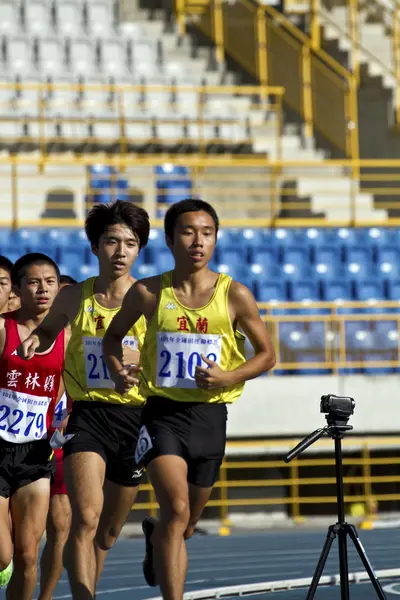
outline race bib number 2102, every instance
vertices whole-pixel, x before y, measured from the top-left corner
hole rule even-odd
[[[156,386],[162,387],[196,388],[195,375],[196,366],[201,366],[207,369],[207,364],[201,359],[202,354],[212,361],[220,364],[221,360],[222,342],[222,336],[213,334],[193,334],[183,335],[172,333],[157,332],[157,371]]]

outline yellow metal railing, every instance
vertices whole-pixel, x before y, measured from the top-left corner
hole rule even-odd
[[[176,85],[151,85],[68,83],[11,83],[2,81],[0,87],[0,145],[13,152],[40,151],[43,162],[49,153],[61,153],[70,150],[80,153],[96,148],[110,153],[117,152],[123,157],[129,152],[153,152],[167,153],[194,152],[204,154],[213,147],[227,150],[240,144],[247,145],[250,153],[254,138],[261,135],[269,137],[275,158],[281,158],[282,110],[283,87],[251,86]]]
[[[349,51],[349,67],[358,83],[360,76],[360,64],[363,57],[365,61],[377,66],[380,74],[393,80],[395,92],[395,107],[396,123],[400,124],[400,1],[392,0],[388,3],[381,0],[286,0],[284,7],[287,13],[300,13],[308,18],[308,27],[307,31],[312,40],[313,47],[320,47],[320,30],[322,25],[333,29],[341,39],[345,39],[350,46]],[[381,32],[376,31],[375,39],[381,50],[372,47],[369,38],[367,40],[368,26],[372,23],[381,27]],[[390,44],[390,52],[389,56],[381,49]],[[331,12],[331,8],[336,9],[341,12]],[[385,36],[388,44],[385,44]]]
[[[284,371],[300,373],[305,372],[343,374],[356,371],[374,373],[383,368],[383,372],[400,372],[400,301],[344,301],[335,303],[324,302],[288,303],[283,302],[267,303],[259,303],[260,312],[271,334],[277,356],[277,364],[271,374],[280,374]],[[386,324],[385,330],[382,334],[382,323]]]
[[[206,509],[206,515],[220,519],[222,525],[228,525],[235,512],[248,513],[255,510],[259,512],[280,511],[297,521],[306,515],[333,514],[336,509],[336,488],[332,439],[324,438],[313,446],[312,450],[288,464],[283,462],[283,455],[300,440],[228,441],[225,458],[218,481]],[[374,517],[378,506],[383,510],[398,510],[400,505],[400,473],[393,473],[393,469],[400,464],[400,437],[358,437],[347,436],[343,441],[344,485],[346,512],[350,512],[356,504],[359,516]],[[133,507],[134,511],[145,510],[157,514],[158,507],[152,491],[151,484],[141,485],[138,500]]]
[[[303,118],[305,125],[305,136],[312,137],[315,131],[322,135],[345,156],[357,159],[359,154],[358,143],[357,84],[355,76],[322,50],[315,39],[318,29],[318,20],[314,18],[314,36],[312,40],[291,23],[287,18],[270,6],[264,6],[250,0],[237,0],[233,3],[216,0],[177,0],[176,5],[177,18],[181,32],[184,33],[187,21],[192,23],[215,42],[217,60],[221,61],[227,53],[263,85],[277,85],[285,87],[285,103]]]
[[[253,155],[202,155],[116,154],[106,156],[99,154],[54,154],[42,155],[20,153],[13,156],[0,155],[0,226],[82,226],[88,208],[99,199],[100,190],[91,187],[89,167],[93,165],[107,165],[115,168],[115,173],[110,177],[111,187],[103,192],[109,200],[118,198],[118,179],[125,179],[127,188],[121,194],[144,206],[148,211],[155,226],[160,225],[163,212],[168,204],[167,192],[174,198],[190,195],[203,198],[216,208],[224,226],[249,227],[294,226],[357,226],[400,225],[400,160],[366,160],[288,161],[271,159],[267,156],[257,157]],[[154,168],[161,164],[187,166],[188,175],[157,175]],[[188,190],[182,191],[182,178],[189,182]],[[168,181],[168,190],[162,185]]]

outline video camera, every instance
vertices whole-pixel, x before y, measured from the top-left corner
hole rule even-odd
[[[354,398],[338,396],[331,394],[321,396],[320,409],[320,413],[326,413],[326,419],[329,425],[344,425],[348,422],[350,415],[354,414],[355,403]]]

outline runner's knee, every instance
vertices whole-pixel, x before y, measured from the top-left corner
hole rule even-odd
[[[119,532],[114,527],[110,527],[104,531],[98,531],[95,539],[97,546],[102,550],[106,551],[112,548],[118,538]]]
[[[21,547],[15,546],[13,559],[16,570],[17,569],[25,571],[30,571],[36,569],[37,565],[38,555],[38,547],[34,541],[31,545],[26,544]]]
[[[92,535],[94,539],[96,533],[99,521],[100,515],[99,511],[92,507],[88,506],[78,511],[72,517],[72,528],[78,536],[85,535]]]
[[[168,525],[176,526],[180,528],[186,529],[188,524],[190,515],[189,508],[189,502],[185,498],[177,497],[172,500],[167,508],[163,511],[165,515],[165,519],[168,523]]]

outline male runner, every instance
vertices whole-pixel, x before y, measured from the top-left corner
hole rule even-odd
[[[151,586],[158,580],[165,600],[182,600],[187,567],[187,555],[184,540],[190,537],[210,495],[224,455],[226,434],[227,405],[240,397],[245,381],[257,377],[275,365],[274,350],[252,294],[246,287],[226,275],[213,272],[207,267],[215,248],[219,223],[214,209],[206,202],[189,199],[171,205],[165,216],[166,241],[174,256],[175,266],[173,271],[137,282],[126,295],[121,310],[111,324],[104,339],[104,356],[118,390],[136,381],[142,369],[141,389],[147,398],[136,453],[137,462],[146,466],[160,506],[160,521],[145,519],[143,525],[146,541],[145,578]],[[141,354],[141,367],[124,368],[118,356],[118,350],[125,334],[143,314],[150,322]],[[244,357],[244,335],[237,330],[240,326],[254,347],[255,355],[246,361]],[[154,544],[154,566],[152,553]]]
[[[64,479],[63,464],[63,449],[59,448],[54,451],[56,463],[56,471],[50,489],[50,503],[46,526],[46,542],[41,555],[40,568],[40,591],[38,600],[50,600],[63,570],[63,551],[70,532],[71,510]],[[66,423],[67,416],[72,406],[67,406],[67,397],[65,392],[58,402],[54,414],[52,428],[62,430]],[[60,289],[67,285],[72,285],[78,283],[71,276],[61,274],[60,279]]]
[[[28,364],[17,355],[17,348],[44,319],[59,289],[59,269],[52,259],[42,253],[30,253],[18,259],[12,269],[12,282],[21,300],[21,308],[0,318],[0,530],[0,568],[3,572],[2,585],[6,584],[6,569],[10,564],[13,553],[14,571],[7,589],[7,600],[32,600],[37,578],[37,564],[39,544],[45,528],[49,502],[50,478],[54,468],[48,433],[52,421],[57,399],[63,392],[62,375],[66,340],[64,331],[60,332],[46,352],[34,355]]]
[[[93,541],[96,535],[96,543],[102,550],[108,550],[115,542],[135,499],[142,472],[136,465],[133,454],[140,426],[143,398],[136,387],[122,395],[116,392],[103,359],[102,338],[114,315],[118,313],[124,297],[134,281],[129,272],[139,252],[147,243],[149,232],[149,220],[146,212],[127,201],[119,201],[111,205],[99,204],[90,211],[86,221],[85,230],[93,251],[99,261],[99,276],[62,289],[48,317],[20,348],[21,355],[29,359],[36,348],[47,348],[59,331],[71,324],[71,337],[66,356],[64,375],[67,392],[73,403],[66,432],[74,437],[64,445],[64,469],[67,488],[72,510],[71,534],[67,545],[66,564],[74,600],[89,600],[95,596],[96,562]],[[120,360],[125,364],[137,362],[146,327],[143,316],[129,332],[124,341],[124,351],[120,348]],[[103,493],[103,483],[106,478],[107,482]]]
[[[0,314],[3,314],[9,312],[8,301],[12,290],[11,277],[12,263],[7,257],[0,255]]]

